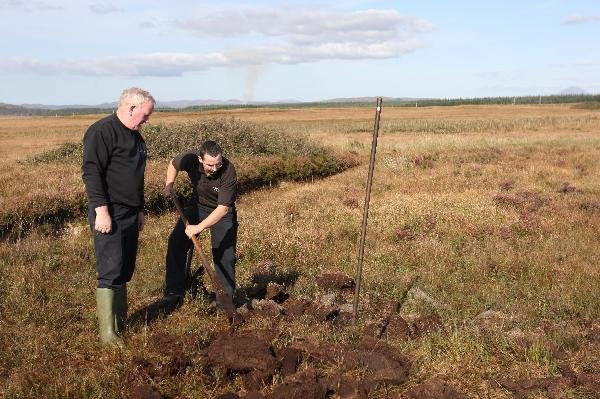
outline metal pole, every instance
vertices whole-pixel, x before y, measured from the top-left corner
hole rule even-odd
[[[362,271],[364,256],[364,249],[369,206],[372,182],[376,153],[377,142],[382,101],[382,97],[377,97],[377,104],[371,149],[370,160],[367,183],[365,198],[360,242],[359,246],[355,282],[355,288],[353,310],[353,317],[352,324],[356,325],[359,298],[362,276]]]

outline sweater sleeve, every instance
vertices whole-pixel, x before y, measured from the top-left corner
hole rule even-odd
[[[228,163],[228,173],[224,178],[221,186],[218,193],[218,197],[217,201],[218,205],[233,206],[236,200],[237,194],[237,175],[236,170],[232,162],[227,161]]]
[[[187,153],[182,153],[176,156],[173,160],[172,164],[177,171],[184,171],[189,172],[199,167],[199,162],[197,153],[192,152],[185,152]]]
[[[110,148],[100,130],[90,128],[86,133],[83,140],[83,158],[82,173],[89,204],[92,209],[102,205],[108,204],[106,178],[106,172],[110,154]]]

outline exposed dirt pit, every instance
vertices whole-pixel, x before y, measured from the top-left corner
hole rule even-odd
[[[145,383],[134,383],[130,388],[129,399],[163,399],[164,397],[150,385]]]
[[[323,273],[318,277],[316,281],[318,286],[322,289],[327,290],[352,290],[355,286],[354,280],[350,277],[342,273]]]
[[[433,378],[411,389],[405,394],[404,398],[411,399],[467,399],[467,396],[462,393],[452,386],[439,378]]]
[[[339,274],[323,274],[316,281],[325,293],[318,293],[314,300],[290,297],[283,285],[267,284],[259,297],[253,298],[239,310],[244,322],[224,331],[215,331],[202,339],[192,336],[172,336],[157,333],[148,340],[162,358],[153,362],[137,356],[131,362],[136,373],[136,381],[150,381],[157,385],[168,378],[183,378],[188,369],[200,370],[205,380],[225,388],[237,388],[220,394],[219,398],[263,398],[267,399],[322,398],[367,398],[369,392],[380,389],[400,389],[409,380],[412,362],[396,348],[386,342],[386,338],[416,339],[441,328],[442,322],[438,315],[425,315],[406,321],[399,315],[400,303],[390,303],[377,320],[369,322],[362,332],[358,329],[353,330],[361,339],[343,344],[308,336],[294,336],[289,334],[289,324],[299,318],[313,320],[331,331],[348,328],[351,324],[352,316],[347,310],[352,308],[347,301],[355,282],[347,276]],[[132,385],[132,395],[145,391],[150,395],[161,395],[155,387],[151,393],[149,384],[140,389],[139,385]],[[269,323],[270,329],[255,327]],[[456,392],[450,387],[439,392]]]
[[[590,373],[586,372],[576,373],[566,362],[559,365],[560,375],[540,378],[532,378],[515,380],[503,379],[499,379],[497,382],[500,386],[512,392],[513,397],[525,399],[536,393],[544,393],[549,399],[563,399],[568,397],[566,393],[568,390],[576,388],[587,394],[592,398],[600,398],[600,373],[594,372]]]

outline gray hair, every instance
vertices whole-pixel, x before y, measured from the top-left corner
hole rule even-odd
[[[136,87],[132,87],[124,90],[121,95],[119,101],[119,107],[125,105],[133,105],[138,106],[143,104],[148,101],[151,101],[154,105],[156,102],[152,95],[147,91]]]

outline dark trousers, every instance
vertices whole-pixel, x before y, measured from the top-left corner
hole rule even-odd
[[[131,280],[135,267],[139,234],[138,217],[139,209],[116,204],[110,204],[109,211],[112,221],[112,231],[108,234],[99,233],[94,229],[95,217],[95,212],[94,208],[88,209],[88,219],[93,236],[96,260],[97,282],[97,288],[120,288]]]
[[[230,208],[229,212],[218,222],[210,228],[212,253],[216,274],[230,295],[234,294],[236,285],[235,278],[236,250],[237,234],[238,226],[236,208]],[[176,224],[168,239],[168,246],[166,260],[165,295],[172,294],[183,295],[185,291],[185,273],[187,253],[192,246],[192,242],[185,233],[185,227],[181,218]],[[214,209],[200,205],[196,207],[185,208],[184,212],[190,224],[198,224],[211,213]]]

